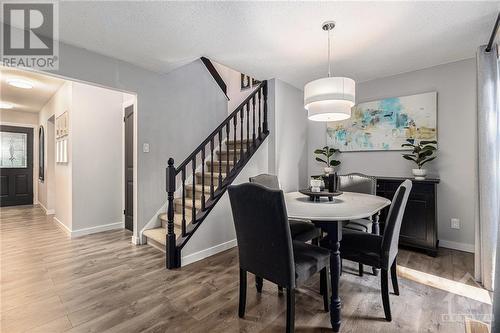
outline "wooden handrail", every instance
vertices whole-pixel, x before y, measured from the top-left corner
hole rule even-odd
[[[216,69],[213,64],[209,59],[205,57],[200,57],[201,61],[203,62],[207,69],[221,89],[225,95],[228,100],[229,100],[229,98],[227,94],[227,87],[224,81]]]
[[[230,122],[233,117],[255,96],[262,86],[262,88],[267,87],[267,81],[262,81],[257,87],[254,92],[247,97],[219,126],[210,134],[202,142],[176,169],[177,175],[181,169],[191,162],[194,157],[200,152],[202,147],[206,146],[212,138],[214,138],[223,127]],[[264,128],[267,129],[267,103],[265,103],[264,106],[265,120],[264,124],[265,124]]]
[[[269,134],[267,118],[267,81],[262,81],[256,88],[209,136],[175,169],[174,160],[170,157],[166,171],[167,207],[166,262],[166,268],[176,268],[181,266],[181,251],[226,190]],[[197,182],[196,168],[198,153],[201,158],[201,188],[200,201],[196,200]],[[181,209],[181,234],[179,238],[175,235],[174,220],[175,215],[174,208]],[[180,207],[175,207],[174,196],[176,189],[176,177],[181,172],[181,194]],[[205,196],[206,184],[205,177],[210,177],[209,186],[210,194],[206,200]],[[191,221],[186,221],[186,214],[187,204],[191,204]],[[187,170],[192,172],[192,184],[186,184]],[[192,192],[192,201],[188,203],[186,199],[186,188]],[[206,157],[210,162],[210,172],[206,175],[205,170]],[[214,164],[214,151],[217,147],[219,156],[218,163]],[[224,135],[227,141],[225,150],[221,149]],[[234,138],[233,147],[229,145],[230,137]],[[205,150],[209,143],[209,150],[208,157]],[[244,133],[246,129],[246,144],[244,145]],[[231,124],[234,130],[231,137]],[[242,141],[237,144],[237,137]],[[233,160],[228,156],[233,153]],[[189,162],[191,170],[187,169]],[[214,173],[214,166],[218,169]],[[223,173],[223,161],[225,165]],[[239,129],[239,136],[236,135]]]

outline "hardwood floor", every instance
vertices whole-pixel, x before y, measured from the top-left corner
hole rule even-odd
[[[165,271],[163,253],[148,246],[135,246],[130,243],[131,233],[124,230],[104,232],[70,240],[39,207],[1,208],[0,226],[1,238],[1,332],[204,332],[284,332],[286,297],[277,294],[277,287],[265,281],[262,295],[255,293],[254,278],[249,278],[246,319],[239,319],[237,315],[238,289],[237,251],[233,249],[175,271]],[[357,265],[345,261],[340,290],[343,303],[341,332],[465,332],[464,316],[473,318],[491,312],[491,305],[445,291],[447,287],[455,285],[472,291],[481,295],[481,290],[473,287],[474,283],[463,278],[473,271],[473,255],[465,253],[442,249],[436,259],[423,254],[402,250],[398,258],[402,274],[411,279],[400,278],[401,297],[390,294],[394,320],[390,323],[384,320],[378,278],[368,273],[361,277],[356,276]],[[329,315],[322,310],[318,277],[299,290],[296,296],[296,332],[329,332]],[[437,289],[423,283],[437,285]],[[463,280],[465,284],[453,282]]]

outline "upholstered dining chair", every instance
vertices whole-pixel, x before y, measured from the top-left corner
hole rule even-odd
[[[344,191],[362,193],[376,195],[376,178],[374,177],[359,173],[352,173],[338,176],[339,182],[339,190]],[[343,230],[353,230],[371,233],[377,233],[373,228],[373,222],[371,218],[370,219],[364,218],[366,219],[357,219],[346,222],[343,226]],[[358,269],[359,275],[363,277],[364,265],[360,263]]]
[[[393,198],[386,220],[383,236],[368,233],[354,230],[347,230],[343,234],[340,250],[340,254],[342,258],[360,263],[381,269],[381,289],[384,312],[387,322],[392,320],[389,297],[388,284],[388,272],[390,269],[392,283],[395,295],[399,295],[396,266],[396,260],[398,252],[398,245],[401,226],[402,221],[412,184],[411,180],[405,180],[398,188]]]
[[[312,244],[317,245],[319,244],[319,240],[321,236],[321,230],[318,228],[310,221],[302,219],[296,219],[290,218],[288,219],[290,226],[291,236],[293,240],[301,241],[305,242],[308,241],[312,241]],[[249,178],[249,182],[259,184],[272,189],[279,189],[281,188],[278,177],[276,175],[266,174],[262,174]],[[256,287],[259,292],[262,290],[263,282],[263,278],[256,276]],[[282,290],[281,285],[278,289]]]
[[[239,185],[231,185],[228,189],[238,244],[240,279],[239,317],[244,317],[246,300],[247,271],[286,288],[287,299],[286,322],[286,332],[294,332],[295,296],[295,289],[319,271],[322,284],[326,282],[327,292],[323,294],[324,310],[329,311],[329,274],[330,250],[300,241],[292,241],[283,193],[280,189],[272,189],[255,183],[246,183]]]

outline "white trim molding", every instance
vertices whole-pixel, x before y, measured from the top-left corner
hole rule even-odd
[[[111,230],[118,229],[123,229],[124,227],[124,222],[117,222],[115,223],[114,223],[103,225],[92,227],[75,230],[74,229],[71,233],[71,237],[73,238],[82,236],[95,233]]]
[[[71,229],[70,229],[63,223],[54,216],[53,219],[53,221],[57,223],[55,224],[69,236],[71,237],[71,233],[72,233]]]
[[[120,222],[103,225],[92,227],[75,230],[72,230],[59,220],[55,217],[52,218],[60,228],[71,238],[79,237],[82,236],[101,232],[111,230],[120,229],[124,229],[124,222]]]
[[[55,209],[48,209],[40,202],[39,202],[35,205],[38,205],[44,210],[46,215],[51,215],[55,214]]]
[[[190,254],[181,258],[181,265],[182,267],[214,255],[237,246],[237,239],[231,240],[206,249]]]
[[[439,240],[439,247],[440,247],[457,250],[465,252],[474,253],[475,251],[475,245],[473,244],[462,243],[453,241],[444,240],[440,239],[442,240]]]

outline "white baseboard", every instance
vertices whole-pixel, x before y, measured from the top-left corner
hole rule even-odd
[[[132,236],[131,242],[133,243],[131,244],[137,245],[141,245],[141,244],[138,237],[134,236]]]
[[[103,225],[92,227],[74,230],[70,233],[72,238],[86,235],[105,231],[117,229],[123,229],[124,227],[124,222],[118,222],[114,223]]]
[[[64,231],[67,235],[71,237],[71,235],[72,231],[63,223],[55,217],[53,217],[53,219],[56,223],[57,226]]]
[[[232,248],[237,246],[237,241],[238,240],[234,239],[218,245],[217,245],[201,251],[190,254],[181,258],[181,266],[185,266],[195,262],[206,258],[214,255],[221,252]]]
[[[440,239],[439,242],[439,247],[440,247],[457,250],[466,252],[473,253],[475,252],[475,248],[474,244],[461,243],[452,241],[444,240]]]
[[[46,215],[51,215],[55,214],[55,209],[47,209],[42,203],[38,202],[37,204],[44,210]]]
[[[119,229],[124,229],[124,222],[120,222],[114,223],[98,226],[93,227],[74,230],[69,229],[67,226],[55,217],[53,219],[57,224],[66,234],[72,238],[78,237],[91,234],[110,230]]]

